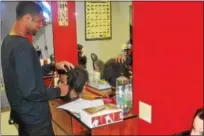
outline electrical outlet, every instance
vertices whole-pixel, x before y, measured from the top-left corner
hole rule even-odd
[[[148,122],[149,123],[151,123],[152,119],[152,107],[149,105],[140,101],[139,104],[139,118],[144,120]]]

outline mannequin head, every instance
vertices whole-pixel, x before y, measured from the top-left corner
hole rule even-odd
[[[122,75],[122,73],[124,77],[125,76],[127,78],[131,77],[130,76],[129,69],[127,65],[125,64],[116,63],[115,60],[116,59],[112,59],[108,60],[105,64],[105,66],[102,73],[100,74],[102,75],[101,78],[106,80],[111,86],[115,87],[116,85],[116,79]]]
[[[83,90],[85,85],[88,80],[88,72],[82,68],[78,67],[75,67],[75,68],[67,72],[61,72],[63,71],[59,72],[60,76],[60,82],[61,82],[68,85],[69,86],[69,90],[70,90],[68,94],[65,98],[65,100],[67,100],[77,98],[79,97]]]
[[[200,109],[198,109],[195,114],[194,116],[192,130],[191,131],[191,135],[204,135],[203,131],[204,127],[203,129],[204,114],[204,109],[202,108]]]

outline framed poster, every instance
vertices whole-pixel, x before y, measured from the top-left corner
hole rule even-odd
[[[111,2],[105,2],[99,1],[101,2],[95,2],[93,2],[89,1],[85,2],[85,39],[88,40],[98,40],[111,39],[112,37],[112,26],[111,7]]]
[[[68,26],[68,2],[66,1],[58,1],[57,3],[57,7],[58,11],[57,9],[58,13],[58,25],[61,26]]]

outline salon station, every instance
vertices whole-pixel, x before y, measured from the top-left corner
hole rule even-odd
[[[100,1],[40,1],[46,20],[46,25],[34,36],[28,35],[27,37],[37,51],[42,66],[43,65],[66,60],[87,72],[83,75],[75,75],[70,79],[69,71],[54,71],[44,76],[43,79],[45,87],[57,87],[60,82],[66,83],[71,86],[72,82],[76,82],[72,85],[73,91],[70,91],[66,97],[62,97],[48,101],[52,116],[52,124],[55,135],[65,136],[70,135],[181,135],[190,134],[195,127],[193,122],[195,113],[198,109],[203,107],[203,34],[204,2],[162,2],[129,1],[125,2],[119,1]],[[15,9],[17,2],[2,1],[0,6],[1,10],[1,41],[9,32],[15,19]],[[0,74],[1,82],[1,117],[5,117],[9,110],[9,105],[6,99],[4,83],[2,74]],[[1,125],[2,135],[8,135],[17,130],[9,128],[13,125],[9,118],[1,118]]]

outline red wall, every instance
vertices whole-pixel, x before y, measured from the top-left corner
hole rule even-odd
[[[53,32],[53,36],[54,52],[56,61],[68,60],[67,61],[77,64],[77,47],[76,30],[76,26],[75,7],[75,2],[68,2],[68,26],[60,26],[59,27],[57,19],[58,21],[57,12],[58,14],[57,7],[57,2],[53,2],[51,3],[52,9],[52,16]]]
[[[134,88],[134,111],[138,113],[138,107],[139,101],[152,105],[152,123],[150,124],[139,118],[138,127],[139,134],[173,134],[190,128],[193,115],[197,108],[203,107],[203,12],[203,2],[133,2],[133,45],[134,51],[133,58],[134,62],[133,66]]]

